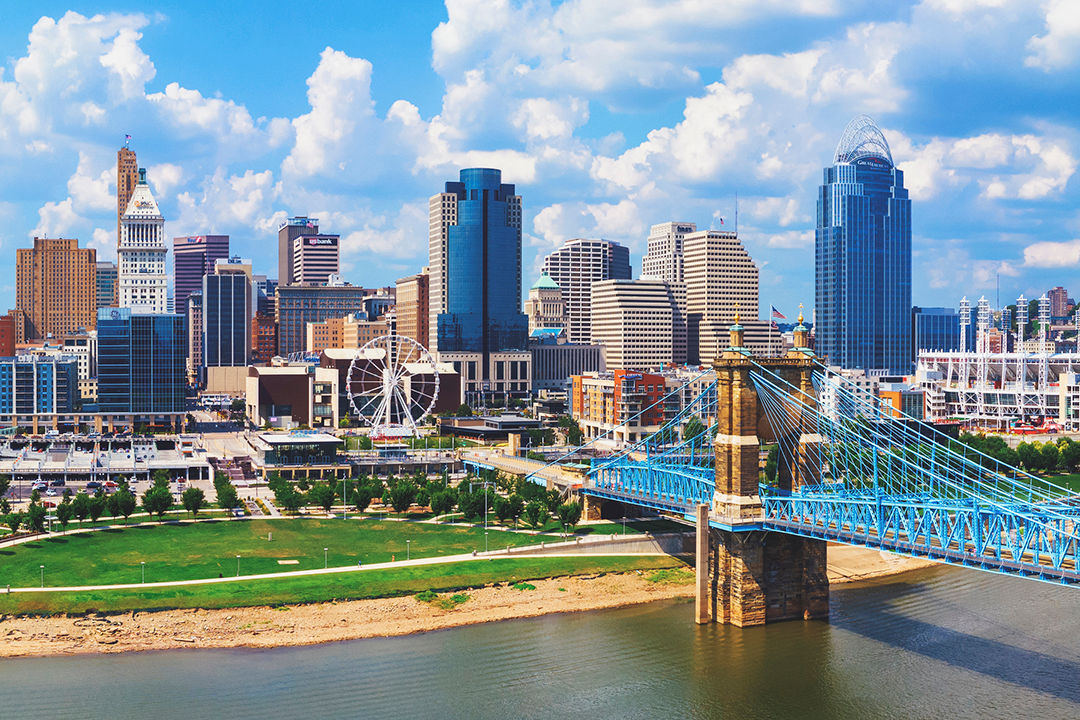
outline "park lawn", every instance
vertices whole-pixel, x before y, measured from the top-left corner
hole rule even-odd
[[[45,592],[0,594],[0,614],[26,615],[77,614],[92,611],[107,613],[132,611],[195,608],[207,609],[269,605],[299,604],[408,595],[430,589],[442,592],[502,582],[517,582],[560,576],[684,567],[684,563],[676,558],[661,556],[625,557],[583,556],[579,557],[495,558],[427,566],[412,566],[324,575],[258,579],[202,585],[155,588],[138,588],[98,591]]]
[[[41,582],[41,565],[45,565],[44,580],[47,587],[136,583],[141,581],[144,561],[147,582],[210,578],[236,575],[239,554],[241,575],[324,568],[324,547],[329,567],[389,561],[395,559],[460,554],[484,549],[484,529],[391,521],[300,518],[280,520],[241,520],[222,522],[148,524],[54,537],[0,549],[0,586],[35,587]],[[551,541],[555,538],[493,529],[488,534],[489,549]],[[296,564],[280,564],[278,560],[296,560]]]
[[[1080,473],[1066,473],[1066,474],[1047,476],[1046,480],[1057,485],[1064,487],[1073,492],[1080,492]]]

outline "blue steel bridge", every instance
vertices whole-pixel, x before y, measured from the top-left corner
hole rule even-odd
[[[801,382],[772,360],[757,361],[742,350],[739,371],[751,386],[730,390],[713,386],[653,435],[611,457],[594,460],[581,492],[588,497],[681,514],[692,520],[707,505],[709,527],[729,533],[766,532],[868,547],[1006,575],[1070,585],[1080,582],[1078,570],[1080,499],[1067,489],[993,459],[902,413],[833,373],[806,352],[799,361]],[[732,491],[731,476],[752,472],[757,483],[758,440],[779,444],[776,482]],[[753,415],[740,422],[757,426],[733,438],[740,421],[719,422],[740,401],[742,412]],[[701,419],[704,432],[684,440],[679,431],[691,415]],[[717,448],[726,443],[734,448],[723,457]],[[718,478],[729,485],[718,489]],[[750,449],[740,454],[740,443]],[[755,414],[746,403],[757,405]]]

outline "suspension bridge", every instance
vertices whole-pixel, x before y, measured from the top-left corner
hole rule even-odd
[[[823,618],[828,616],[827,542],[858,545],[1016,577],[1070,585],[1079,584],[1080,498],[1069,490],[983,455],[830,372],[808,348],[808,333],[801,320],[795,332],[795,349],[782,358],[756,358],[742,346],[742,330],[737,321],[731,328],[730,348],[714,363],[716,383],[651,436],[612,456],[593,460],[581,489],[592,514],[607,501],[681,514],[697,522],[698,621],[751,625],[796,618]],[[774,478],[766,484],[760,481],[759,447],[773,443],[779,448]],[[690,438],[679,433],[691,416],[700,418],[703,431]]]

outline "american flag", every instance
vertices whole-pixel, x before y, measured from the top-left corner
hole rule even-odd
[[[787,320],[786,316],[773,306],[770,305],[771,311],[771,319],[780,319]]]

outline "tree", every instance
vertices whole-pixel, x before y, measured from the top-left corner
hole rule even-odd
[[[307,501],[312,504],[322,507],[325,512],[329,513],[333,505],[334,500],[336,496],[334,489],[324,482],[316,482],[307,492]]]
[[[78,519],[81,525],[84,520],[90,515],[90,497],[84,492],[80,492],[75,495],[71,504],[74,517]]]
[[[46,518],[46,512],[44,507],[36,503],[32,503],[28,508],[24,522],[27,528],[34,532],[42,532],[45,530]]]
[[[205,502],[205,494],[202,489],[194,487],[189,487],[183,492],[181,497],[182,503],[185,509],[191,512],[193,519],[197,518],[197,514]]]
[[[474,415],[473,411],[468,404],[463,403],[453,412],[454,416],[459,417],[469,417]]]
[[[465,519],[469,520],[477,518],[483,514],[485,505],[485,498],[484,493],[477,491],[464,491],[459,493],[457,504]]]
[[[241,502],[236,489],[232,484],[228,482],[217,488],[217,502],[218,506],[224,509],[232,509],[240,506]]]
[[[688,441],[698,437],[706,432],[706,428],[697,416],[692,415],[683,427],[682,434],[682,441]]]
[[[168,488],[170,480],[170,475],[168,471],[164,469],[159,469],[152,472],[153,486],[154,488],[161,487]]]
[[[366,510],[374,496],[375,492],[371,485],[364,483],[360,483],[352,495],[354,506],[358,512],[362,512]]]
[[[21,512],[13,512],[6,515],[5,522],[12,534],[16,533],[24,523],[25,519],[25,514]]]
[[[284,509],[290,514],[295,514],[304,503],[304,496],[288,483],[283,481],[274,491],[275,503]]]
[[[509,517],[513,519],[515,526],[523,513],[525,504],[523,498],[517,494],[511,494],[507,500]]]
[[[569,415],[564,415],[559,417],[558,424],[565,432],[568,445],[577,447],[582,444],[583,434],[577,421]]]
[[[117,491],[112,497],[116,505],[116,511],[113,516],[118,515],[122,516],[126,521],[136,508],[136,501],[134,495],[126,487]]]
[[[419,487],[416,494],[414,501],[415,504],[420,507],[430,507],[430,502],[431,494],[426,487]]]
[[[768,484],[774,484],[776,480],[778,463],[779,449],[778,444],[773,444],[768,451],[765,466],[765,477]]]
[[[390,504],[396,512],[401,513],[406,512],[414,502],[416,498],[418,490],[415,484],[409,480],[402,480],[389,489],[389,496]]]
[[[1066,468],[1071,472],[1075,472],[1080,465],[1080,442],[1069,442],[1065,445],[1061,449],[1062,461]]]
[[[563,528],[565,534],[568,528],[575,526],[580,521],[582,510],[581,502],[575,501],[561,504],[557,510],[557,514],[559,521]]]
[[[99,493],[90,498],[89,505],[89,516],[92,522],[96,523],[106,509],[106,498]]]
[[[356,436],[356,444],[357,450],[364,451],[369,451],[373,449],[373,443],[370,437],[366,435]]]
[[[6,496],[10,488],[11,484],[11,476],[4,474],[0,476],[0,497]]]
[[[1044,443],[1039,452],[1041,459],[1041,464],[1044,472],[1049,473],[1056,471],[1061,458],[1061,455],[1057,445],[1051,442]]]
[[[511,517],[510,510],[510,504],[507,498],[500,496],[496,496],[494,500],[492,509],[496,517],[500,523],[506,524]]]
[[[66,527],[71,521],[74,514],[74,509],[72,503],[61,503],[56,509],[56,517],[63,531],[66,531]]]
[[[1037,471],[1041,465],[1041,459],[1035,446],[1031,443],[1025,442],[1020,442],[1016,449],[1020,462],[1027,471]]]
[[[430,506],[433,513],[437,516],[443,515],[451,512],[455,504],[455,498],[454,493],[450,490],[441,490],[431,494]]]
[[[9,502],[6,498],[0,497],[0,515],[8,515],[11,511],[11,506]]]
[[[548,515],[546,507],[540,502],[535,500],[526,504],[523,511],[523,518],[526,524],[533,529],[537,529],[546,523]]]
[[[156,515],[159,522],[162,521],[164,514],[169,510],[172,505],[173,499],[171,493],[167,487],[154,486],[147,490],[142,497],[142,505],[145,511],[150,515]]]
[[[562,501],[562,497],[559,490],[553,488],[546,491],[543,500],[549,513],[555,513],[557,509]]]
[[[30,495],[30,503],[36,503],[40,502],[40,493],[38,489],[33,489]]]

